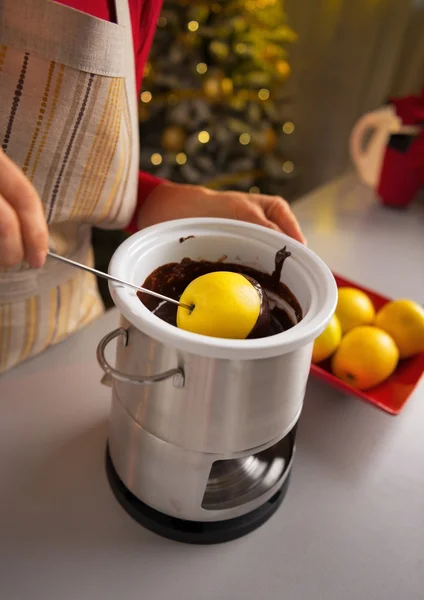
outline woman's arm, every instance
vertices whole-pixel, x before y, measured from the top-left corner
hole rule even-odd
[[[162,222],[181,218],[206,217],[226,218],[247,221],[285,233],[302,243],[306,242],[296,218],[287,202],[282,197],[227,191],[221,192],[208,189],[202,186],[179,184],[155,180],[152,184],[153,189],[138,207],[133,222],[133,231]]]

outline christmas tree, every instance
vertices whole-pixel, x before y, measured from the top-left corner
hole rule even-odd
[[[296,35],[288,24],[282,0],[165,0],[149,61],[145,70],[143,91],[140,98],[141,169],[172,181],[206,185],[215,189],[228,189],[286,195],[287,183],[295,177],[294,158],[294,125],[291,119],[291,106],[286,84],[290,71],[286,48],[295,41]]]

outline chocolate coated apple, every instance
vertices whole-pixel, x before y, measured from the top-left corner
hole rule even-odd
[[[191,282],[183,292],[180,298],[180,302],[191,307],[190,310],[180,306],[177,310],[177,327],[193,333],[215,337],[233,339],[244,339],[254,336],[257,331],[269,327],[269,307],[267,298],[258,282],[252,278],[239,273],[224,271],[216,271],[199,276]]]

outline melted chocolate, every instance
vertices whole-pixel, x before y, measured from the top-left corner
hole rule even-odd
[[[196,261],[186,258],[179,263],[168,263],[158,268],[150,274],[142,285],[146,288],[178,300],[189,283],[201,275],[217,271],[226,271],[239,273],[247,277],[256,288],[263,299],[263,292],[269,291],[285,301],[293,310],[298,323],[302,318],[302,310],[296,298],[289,288],[280,281],[282,269],[285,261],[290,255],[285,247],[275,255],[275,268],[272,274],[265,273],[239,264],[206,261],[202,260]],[[248,338],[266,337],[280,333],[293,327],[295,323],[290,315],[281,307],[275,305],[270,311],[268,305],[269,317],[266,316],[266,307],[269,302],[261,302],[261,313],[256,324]],[[163,302],[149,295],[138,292],[138,296],[148,309],[155,313],[158,317],[176,327],[176,317],[177,307],[171,303]],[[255,284],[259,284],[258,288]]]
[[[270,310],[268,298],[261,285],[249,275],[243,275],[253,286],[258,294],[260,301],[260,312],[254,327],[248,336],[249,339],[253,339],[257,338],[266,337],[269,335],[270,323]]]

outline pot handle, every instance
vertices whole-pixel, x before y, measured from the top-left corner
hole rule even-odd
[[[184,371],[179,367],[157,374],[150,376],[138,376],[121,373],[109,364],[105,356],[105,350],[107,345],[115,338],[122,336],[124,346],[128,345],[128,330],[122,327],[120,327],[105,335],[99,343],[96,352],[98,362],[105,374],[119,381],[139,385],[149,385],[166,380],[172,377],[174,387],[179,388],[184,387],[185,382]]]

